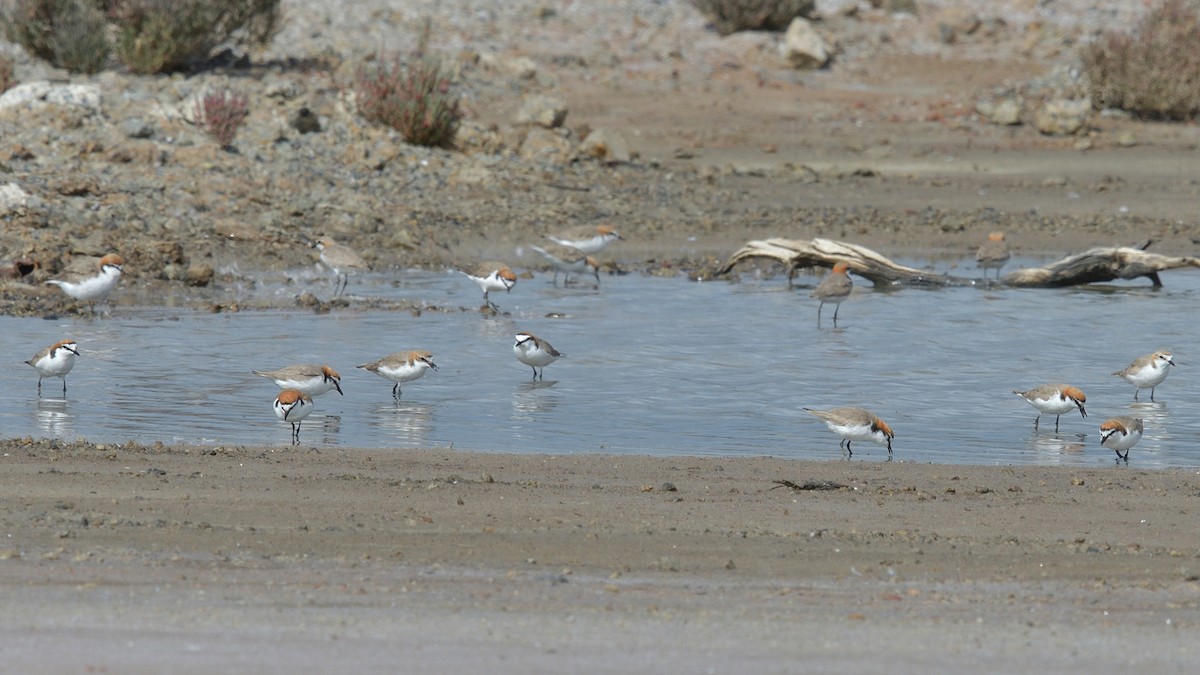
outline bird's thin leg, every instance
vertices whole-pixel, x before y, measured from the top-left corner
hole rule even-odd
[[[1034,425],[1035,431],[1038,430],[1039,426],[1040,419],[1040,415],[1035,418],[1035,421]]]
[[[393,387],[393,398],[399,400],[400,396],[400,387],[399,383],[395,383]]]
[[[37,392],[39,399],[41,396],[41,389],[42,377],[39,376],[39,378],[37,388]]]
[[[821,319],[821,313],[823,306],[823,302],[819,302],[818,313],[818,327],[820,327]]]
[[[1135,401],[1139,401],[1140,387],[1135,387]]]
[[[66,386],[65,377],[63,379],[63,383],[62,392],[64,399],[66,398],[66,394],[67,388]]]
[[[833,317],[833,322],[834,320],[835,326],[838,317],[838,313],[840,309],[840,303],[839,303],[835,305],[835,313]]]
[[[1155,401],[1154,396],[1155,387],[1152,387],[1151,392],[1151,402],[1153,402]]]
[[[1059,425],[1060,415],[1056,415],[1056,419],[1055,432],[1057,433],[1059,430]]]
[[[852,451],[851,445],[851,441],[847,439],[846,442],[846,448],[848,455],[848,456],[852,457],[853,452]]]

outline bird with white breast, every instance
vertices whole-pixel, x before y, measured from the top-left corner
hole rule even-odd
[[[557,244],[575,249],[587,256],[599,253],[608,247],[612,242],[623,239],[613,226],[603,225],[598,226],[582,226],[565,231],[557,235],[546,235],[547,239]]]
[[[290,423],[292,428],[292,441],[293,445],[299,444],[299,433],[302,420],[311,414],[313,407],[313,403],[311,397],[295,389],[285,389],[278,394],[273,403],[274,412],[279,419]]]
[[[71,298],[88,303],[94,313],[96,304],[104,302],[115,287],[122,275],[124,262],[122,257],[116,254],[109,254],[97,259],[81,259],[69,265],[65,271],[65,279],[50,279],[45,283],[57,286]]]
[[[281,389],[295,389],[314,398],[335,389],[339,394],[345,395],[340,386],[340,377],[339,373],[326,365],[314,364],[297,364],[270,371],[251,371],[256,375],[270,379]]]
[[[1101,444],[1115,451],[1118,459],[1128,462],[1129,449],[1135,445],[1141,440],[1144,430],[1144,423],[1142,419],[1129,416],[1119,416],[1107,420],[1100,426]]]
[[[459,269],[458,271],[470,278],[483,292],[486,306],[492,309],[499,309],[490,299],[488,294],[492,291],[499,291],[510,292],[517,282],[516,274],[505,264],[497,261],[486,261],[469,270]]]
[[[564,287],[570,283],[572,274],[590,273],[594,276],[597,288],[600,282],[598,262],[592,257],[574,248],[563,246],[553,246],[543,247],[532,245],[532,249],[540,254],[555,270],[553,282],[557,286],[557,279],[560,272],[564,275]]]
[[[1154,402],[1155,388],[1164,381],[1169,373],[1169,367],[1176,365],[1173,359],[1173,355],[1170,351],[1160,350],[1136,359],[1125,369],[1112,373],[1112,375],[1121,377],[1135,386],[1135,396],[1133,400],[1137,401],[1140,389],[1148,387],[1151,391],[1150,401]]]
[[[1039,412],[1034,425],[1035,430],[1038,430],[1041,414],[1052,414],[1056,416],[1055,432],[1059,431],[1059,420],[1061,415],[1077,408],[1083,417],[1088,417],[1085,409],[1086,395],[1076,387],[1064,384],[1046,384],[1024,392],[1015,390],[1011,393],[1018,395],[1024,399]]]
[[[366,370],[394,383],[392,392],[395,399],[400,400],[402,392],[401,384],[413,381],[423,377],[429,369],[437,371],[438,367],[434,362],[432,352],[421,350],[408,350],[394,353],[370,363],[357,366],[357,368]]]
[[[322,237],[312,245],[319,249],[321,262],[335,273],[334,297],[337,297],[345,292],[349,276],[361,272],[370,271],[370,267],[357,251],[350,247],[336,242],[331,237]]]
[[[842,438],[840,446],[848,460],[852,454],[851,441],[870,441],[886,446],[890,462],[892,455],[892,440],[895,434],[883,420],[866,409],[858,407],[841,407],[825,410],[804,408],[804,410],[824,421],[828,429]]]
[[[75,358],[79,355],[76,340],[63,340],[43,349],[25,363],[35,368],[39,375],[37,390],[38,396],[41,397],[41,386],[43,377],[57,377],[63,380],[62,393],[65,399],[67,390],[65,380],[66,376],[72,369],[75,363]]]
[[[513,350],[516,357],[519,361],[531,367],[533,371],[533,380],[544,379],[544,367],[554,362],[565,355],[554,348],[550,343],[527,332],[516,333]]]

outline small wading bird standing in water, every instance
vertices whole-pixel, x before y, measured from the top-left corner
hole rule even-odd
[[[836,328],[840,305],[850,294],[854,285],[848,273],[849,265],[844,262],[837,262],[831,271],[819,284],[810,296],[820,301],[818,309],[818,325],[820,327],[821,311],[825,303],[835,303],[833,322]]]

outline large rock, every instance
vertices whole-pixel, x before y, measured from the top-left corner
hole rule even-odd
[[[1091,113],[1091,99],[1057,99],[1046,102],[1035,114],[1035,124],[1041,133],[1049,135],[1071,135],[1076,133],[1083,127]]]
[[[997,102],[982,100],[976,103],[976,112],[988,119],[991,123],[999,125],[1016,125],[1020,124],[1021,105],[1015,98],[1005,98]]]
[[[824,41],[810,22],[805,19],[798,17],[791,22],[780,44],[780,56],[795,68],[819,68],[825,65],[829,59],[828,50]]]
[[[565,165],[570,161],[572,152],[572,143],[563,135],[553,130],[535,126],[529,130],[520,146],[519,155],[525,159],[559,165]]]
[[[627,163],[631,161],[632,156],[627,143],[622,134],[616,131],[604,129],[595,129],[589,133],[579,146],[579,154],[602,162],[606,164]]]
[[[53,84],[47,81],[35,81],[20,84],[4,92],[0,97],[0,110],[21,107],[32,107],[55,106],[80,108],[89,114],[101,114],[102,104],[100,89],[96,86],[77,84]]]
[[[534,124],[547,128],[555,128],[563,126],[568,113],[568,109],[563,101],[555,97],[544,95],[532,95],[524,98],[517,112],[515,119],[516,124]]]
[[[36,199],[15,183],[10,182],[0,186],[0,218],[13,214],[21,214]]]

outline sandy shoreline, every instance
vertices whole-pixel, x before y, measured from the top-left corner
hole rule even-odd
[[[447,451],[157,446],[8,441],[1,444],[8,483],[0,573],[11,608],[3,622],[5,662],[15,670],[137,672],[169,658],[176,672],[322,670],[393,671],[399,661],[422,673],[497,666],[508,671],[756,670],[782,672],[852,667],[864,672],[976,666],[985,657],[990,670],[1166,671],[1194,667],[1200,657],[1192,632],[1200,621],[1200,542],[1193,516],[1200,489],[1197,471],[943,465],[738,458],[500,455]],[[843,489],[797,491],[775,487],[777,481],[838,483]]]

